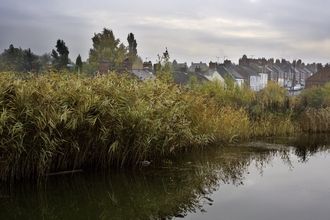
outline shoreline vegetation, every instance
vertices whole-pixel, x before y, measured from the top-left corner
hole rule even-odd
[[[251,140],[252,138],[291,135],[297,132],[315,133],[320,132],[330,132],[330,83],[321,88],[304,89],[300,95],[291,97],[285,90],[271,81],[266,88],[257,93],[245,88],[238,88],[231,79],[226,79],[224,83],[216,81],[199,84],[193,78],[187,86],[178,86],[165,77],[159,77],[155,80],[141,82],[128,74],[118,74],[114,72],[98,77],[78,76],[68,71],[62,72],[54,72],[36,77],[32,75],[22,75],[12,72],[0,72],[0,181],[11,181],[22,178],[42,177],[54,173],[85,169],[106,169],[130,166],[138,166],[138,162],[146,159],[159,160],[174,156],[187,151],[195,151],[213,145],[224,145]]]

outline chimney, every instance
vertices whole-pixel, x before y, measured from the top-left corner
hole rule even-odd
[[[143,65],[143,69],[148,69],[146,70],[152,71],[152,62],[150,61],[148,62],[144,62]]]
[[[273,67],[274,65],[274,59],[272,58],[267,60],[269,61],[267,62],[268,66]]]
[[[224,63],[225,68],[226,67],[230,67],[231,65],[231,61],[229,60],[225,60]]]
[[[218,63],[210,61],[209,64],[209,69],[216,69],[216,64]]]
[[[131,61],[127,58],[122,62],[121,68],[125,70],[132,71],[132,67],[133,65]]]
[[[99,72],[100,74],[107,73],[108,73],[110,65],[110,62],[106,60],[102,60],[100,61],[99,62]]]
[[[180,69],[181,72],[187,73],[187,66],[185,65],[183,65]]]
[[[196,74],[197,73],[201,73],[201,67],[200,66],[196,66],[195,69]]]
[[[317,66],[317,71],[321,70],[323,67],[321,63],[318,63]]]

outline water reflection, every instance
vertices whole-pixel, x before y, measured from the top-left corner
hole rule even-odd
[[[92,173],[84,172],[71,175],[52,176],[38,184],[26,180],[16,183],[12,186],[7,186],[2,183],[0,187],[0,219],[163,219],[184,218],[190,213],[203,213],[207,207],[215,206],[212,195],[225,185],[235,186],[239,188],[244,184],[252,166],[263,176],[266,167],[273,165],[274,158],[280,158],[281,162],[289,169],[294,169],[292,163],[290,155],[295,154],[301,162],[306,162],[312,156],[320,152],[327,152],[329,148],[329,139],[325,136],[301,136],[297,138],[281,138],[264,141],[258,141],[247,144],[225,148],[209,149],[193,154],[185,154],[175,159],[169,158],[163,161],[155,161],[153,166],[132,170]]]

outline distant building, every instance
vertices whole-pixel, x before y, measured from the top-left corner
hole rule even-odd
[[[329,65],[324,66],[326,67],[321,68],[319,67],[317,72],[310,77],[305,80],[306,83],[305,88],[310,88],[314,86],[324,86],[325,83],[330,82],[330,69]]]
[[[204,72],[207,71],[208,67],[209,68],[207,64],[202,62],[198,63],[195,63],[191,62],[191,66],[189,67],[189,71],[192,72],[196,71],[196,67],[199,71],[200,69],[200,72]]]

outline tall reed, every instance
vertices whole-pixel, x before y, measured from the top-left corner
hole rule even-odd
[[[86,167],[95,168],[114,166],[136,165],[137,161],[148,158],[164,157],[197,147],[203,147],[219,141],[229,142],[248,135],[242,131],[247,125],[247,117],[243,115],[242,119],[243,110],[224,106],[220,108],[212,98],[182,88],[173,84],[157,80],[143,83],[133,79],[128,75],[117,75],[113,73],[99,78],[80,78],[67,72],[59,73],[51,73],[45,76],[20,78],[11,73],[1,73],[0,126],[0,179],[14,179],[22,177],[39,176],[52,172]]]
[[[327,108],[322,108],[318,109],[314,108],[309,108],[307,109],[300,115],[299,120],[299,124],[302,131],[312,133],[321,133],[330,132],[330,107],[325,107]]]

